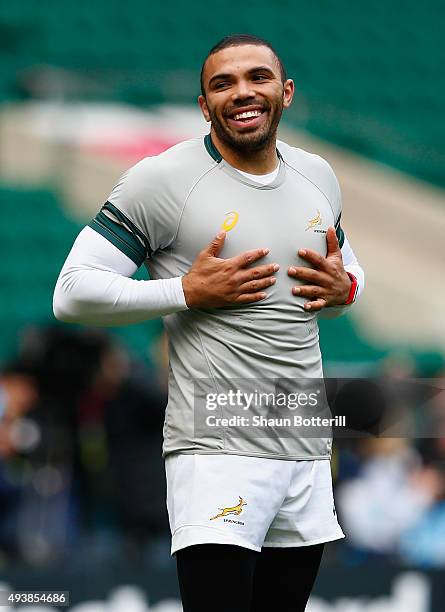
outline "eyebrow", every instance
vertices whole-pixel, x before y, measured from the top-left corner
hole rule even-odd
[[[258,72],[266,72],[270,74],[271,75],[275,76],[273,71],[270,67],[266,66],[260,66],[249,69],[246,73],[251,74]],[[209,87],[214,81],[218,80],[223,79],[229,79],[233,77],[233,74],[229,73],[221,73],[214,75],[209,81]]]

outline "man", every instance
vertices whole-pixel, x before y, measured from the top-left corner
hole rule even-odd
[[[213,392],[230,386],[232,380],[312,379],[323,376],[316,318],[321,309],[346,309],[363,286],[363,274],[340,227],[341,203],[338,183],[330,166],[321,158],[275,140],[282,111],[292,103],[294,87],[274,49],[265,41],[249,35],[226,37],[211,50],[202,67],[200,109],[211,127],[209,135],[179,144],[157,157],[144,159],[125,173],[92,223],[80,233],[60,275],[54,296],[54,312],[61,320],[106,325],[120,325],[163,315],[170,344],[169,400],[166,412],[163,453],[166,459],[169,515],[184,612],[231,610],[247,612],[304,610],[320,563],[324,542],[344,537],[333,510],[329,438],[231,436],[226,426],[202,428],[201,414],[194,414],[196,381],[208,381]],[[129,278],[144,261],[153,280],[140,282]]]

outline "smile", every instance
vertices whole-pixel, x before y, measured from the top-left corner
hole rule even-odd
[[[247,110],[236,114],[231,117],[228,117],[228,121],[229,125],[239,128],[249,128],[256,127],[262,124],[267,116],[267,112],[259,109],[253,110]]]
[[[256,111],[249,111],[238,114],[233,117],[234,120],[242,120],[260,116],[262,112],[258,110],[254,110]]]

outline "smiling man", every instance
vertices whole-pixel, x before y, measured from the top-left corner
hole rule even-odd
[[[319,157],[276,140],[276,132],[283,112],[292,102],[295,84],[286,75],[282,62],[268,42],[247,34],[224,38],[209,53],[202,66],[199,105],[210,126],[209,135],[179,144],[157,157],[144,159],[124,174],[93,221],[79,234],[60,274],[54,296],[54,313],[60,320],[100,325],[122,325],[163,315],[170,344],[169,396],[164,431],[169,516],[172,533],[172,554],[176,554],[184,612],[217,612],[230,609],[240,612],[303,612],[318,570],[324,543],[343,537],[334,512],[330,466],[331,441],[329,437],[231,435],[228,427],[203,426],[205,414],[199,412],[199,383],[205,382],[219,403],[214,417],[231,417],[232,398],[248,396],[233,389],[236,378],[255,382],[305,380],[323,377],[317,321],[318,312],[332,313],[347,309],[363,287],[364,275],[340,226],[341,204],[339,185],[329,164]],[[138,281],[129,278],[142,263],[148,268],[152,281]]]
[[[254,55],[257,65],[253,65],[252,44],[247,44],[238,48],[236,54],[224,41],[215,46],[204,64],[201,73],[201,95],[199,102],[206,120],[211,122],[213,136],[220,145],[239,152],[241,164],[246,165],[245,151],[261,152],[260,157],[276,167],[277,163],[274,138],[284,108],[291,103],[294,91],[293,81],[286,79],[284,68],[272,49],[268,46],[255,46]],[[244,104],[233,98],[233,86],[244,89],[245,100]],[[262,168],[258,166],[258,155],[256,155],[255,174],[262,173]]]

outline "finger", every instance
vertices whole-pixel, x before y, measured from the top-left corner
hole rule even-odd
[[[263,278],[267,276],[270,276],[279,270],[279,265],[275,263],[274,264],[270,264],[248,269],[249,270],[243,270],[238,273],[239,281],[244,283],[253,280]]]
[[[323,297],[325,289],[319,286],[305,285],[299,286],[293,287],[292,291],[293,295],[297,295],[302,297],[313,298],[319,298]]]
[[[207,254],[213,257],[218,257],[223,247],[226,235],[225,231],[218,233],[205,250]]]
[[[258,293],[242,294],[236,298],[235,303],[239,303],[243,304],[246,303],[257,302],[263,300],[267,297],[267,294],[263,292]]]
[[[315,251],[308,249],[301,249],[297,252],[299,256],[309,262],[317,268],[324,268],[326,258],[321,255]]]
[[[276,278],[268,276],[268,277],[262,279],[250,281],[245,283],[240,286],[240,290],[243,293],[254,293],[271,286],[276,283]]]
[[[239,255],[232,258],[232,263],[238,268],[240,268],[248,266],[267,255],[271,251],[267,248],[262,248],[244,252]]]
[[[329,284],[329,277],[325,273],[315,270],[311,268],[301,267],[290,267],[288,270],[288,275],[295,278],[306,281],[313,285],[326,286]]]
[[[335,229],[332,226],[328,228],[326,236],[327,248],[327,257],[333,254],[337,254],[340,250],[339,244]]]
[[[326,300],[322,298],[319,298],[319,299],[305,303],[304,305],[304,309],[308,311],[319,311],[324,308],[327,304]]]

